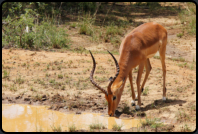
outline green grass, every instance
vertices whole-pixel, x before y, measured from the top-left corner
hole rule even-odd
[[[58,127],[53,126],[52,128],[53,132],[62,132],[62,127],[60,126],[56,126]]]
[[[105,129],[105,126],[101,123],[94,123],[90,125],[89,126],[90,130],[93,129]]]
[[[4,79],[9,78],[10,72],[6,70],[3,70],[3,77],[2,78]]]
[[[148,96],[149,87],[145,87],[145,89],[143,91],[142,95],[146,96],[147,94]]]
[[[185,125],[181,127],[181,132],[192,132],[192,131],[188,126],[186,123]]]
[[[16,77],[16,83],[21,84],[22,84],[26,81],[25,80],[21,78],[21,77],[20,75],[17,79]]]
[[[58,74],[58,78],[61,79],[63,79],[63,75],[62,74]]]
[[[73,124],[68,127],[69,132],[75,132],[76,131],[76,127],[75,124]]]
[[[121,131],[121,129],[123,126],[123,124],[113,124],[112,129],[115,131]]]
[[[172,58],[173,61],[177,61],[184,62],[186,60],[182,57],[178,57],[180,58]]]
[[[196,35],[196,6],[195,4],[191,2],[187,2],[187,6],[189,10],[185,9],[181,10],[179,13],[179,18],[182,24],[183,24],[182,27],[182,28],[190,34],[192,35]]]
[[[15,91],[13,92],[17,91],[17,88],[15,84],[11,84],[13,85],[10,85],[10,91]]]
[[[78,26],[79,28],[79,33],[81,34],[90,35],[88,36],[93,36],[94,31],[95,33],[95,27],[94,29],[93,23],[95,22],[95,18],[93,18],[89,15],[91,14],[87,14],[83,15],[82,19],[78,21],[80,22]]]
[[[183,33],[179,33],[178,32],[177,37],[181,38],[184,34]]]

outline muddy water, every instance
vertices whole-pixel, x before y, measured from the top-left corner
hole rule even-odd
[[[52,131],[52,128],[57,128],[61,127],[62,132],[63,131],[68,131],[68,127],[75,125],[76,129],[84,129],[89,130],[89,125],[91,124],[95,124],[102,123],[106,128],[111,129],[114,124],[123,125],[122,129],[128,129],[132,127],[137,127],[141,126],[141,120],[137,119],[121,119],[113,117],[110,117],[106,115],[102,115],[101,113],[93,113],[71,114],[67,114],[56,111],[47,110],[47,107],[43,106],[21,105],[23,104],[2,104],[2,127],[4,131],[9,132],[22,132],[43,131]]]

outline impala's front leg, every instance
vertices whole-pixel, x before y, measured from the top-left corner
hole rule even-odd
[[[140,85],[141,77],[143,72],[144,66],[144,62],[142,62],[141,64],[140,62],[138,73],[136,84],[137,84],[138,98],[138,105],[136,105],[136,110],[139,110],[141,105],[141,92]]]
[[[133,82],[132,73],[132,68],[131,71],[129,73],[129,79],[131,87],[132,97],[131,105],[134,106],[135,106],[135,94],[133,86]]]

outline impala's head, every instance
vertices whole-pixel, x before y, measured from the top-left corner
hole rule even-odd
[[[90,50],[91,57],[92,55],[93,64],[93,68],[90,75],[90,80],[94,86],[95,86],[105,94],[105,97],[108,103],[108,112],[109,116],[114,116],[115,112],[116,109],[120,99],[119,89],[123,87],[123,83],[125,82],[122,81],[115,83],[114,82],[117,77],[119,73],[119,66],[116,59],[115,58],[112,54],[108,51],[110,55],[111,55],[115,62],[117,71],[115,76],[112,79],[112,77],[108,80],[110,80],[109,84],[107,88],[107,91],[101,87],[97,84],[96,83],[93,79],[93,75],[95,70],[96,65],[95,60]]]

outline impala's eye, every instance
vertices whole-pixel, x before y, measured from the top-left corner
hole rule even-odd
[[[116,96],[113,96],[113,100],[117,99],[116,98]]]

